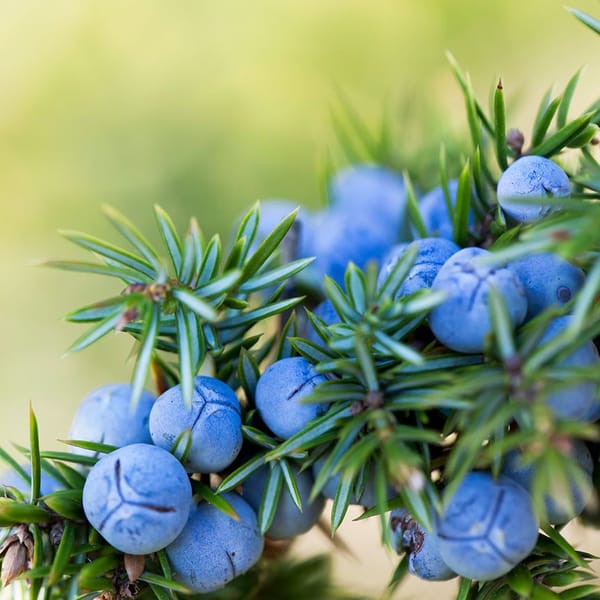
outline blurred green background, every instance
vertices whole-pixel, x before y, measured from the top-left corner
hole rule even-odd
[[[113,336],[80,355],[60,357],[81,330],[60,320],[68,310],[118,291],[112,282],[30,266],[38,259],[84,256],[57,236],[57,228],[78,229],[115,240],[100,211],[102,203],[117,206],[155,240],[152,205],[159,202],[182,228],[190,215],[196,215],[206,233],[228,232],[238,213],[260,198],[285,197],[315,207],[323,202],[321,171],[334,140],[330,117],[336,86],[344,90],[373,127],[386,109],[393,119],[394,144],[400,157],[421,155],[425,165],[433,162],[441,139],[457,139],[465,130],[462,100],[444,54],[448,48],[471,75],[477,95],[485,102],[491,87],[501,75],[510,106],[509,125],[528,131],[537,103],[549,85],[561,89],[576,69],[588,63],[573,109],[583,109],[598,95],[600,40],[567,13],[560,0],[427,0],[360,0],[148,1],[144,2],[0,0],[0,260],[3,291],[0,302],[3,355],[0,367],[2,390],[0,429],[2,444],[27,443],[27,405],[31,402],[39,418],[43,448],[58,447],[57,438],[66,437],[71,415],[83,395],[98,385],[129,378],[131,344],[125,336]],[[350,581],[358,590],[381,591],[393,562],[387,557],[365,559],[358,547],[359,562],[352,563]],[[576,7],[597,15],[600,6],[596,0],[577,0]]]

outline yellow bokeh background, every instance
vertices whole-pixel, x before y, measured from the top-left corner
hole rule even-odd
[[[221,232],[225,240],[238,214],[259,198],[286,197],[315,208],[324,202],[321,172],[334,142],[330,110],[339,87],[348,95],[369,124],[375,127],[384,111],[393,118],[393,142],[400,156],[417,156],[419,148],[437,149],[444,138],[458,139],[466,130],[462,100],[444,53],[449,49],[472,77],[473,86],[485,105],[492,85],[502,76],[509,105],[509,127],[519,127],[528,135],[538,101],[552,84],[558,93],[577,68],[587,64],[572,110],[580,110],[597,98],[600,78],[600,38],[577,22],[558,0],[370,0],[269,0],[208,2],[199,0],[68,1],[0,0],[0,262],[2,287],[0,313],[3,348],[1,364],[0,444],[10,448],[10,441],[27,444],[27,406],[31,402],[39,418],[43,448],[58,448],[80,398],[96,386],[129,378],[131,344],[127,336],[112,336],[78,355],[61,356],[82,330],[61,320],[66,311],[117,292],[114,282],[39,268],[36,260],[85,256],[58,236],[57,229],[77,229],[117,241],[102,215],[101,204],[115,205],[156,241],[152,207],[157,202],[171,213],[180,228],[195,214],[206,233]],[[342,531],[355,548],[356,560],[335,555],[337,580],[358,591],[381,594],[395,561],[379,547],[377,528],[348,523]],[[400,598],[446,597],[448,586],[416,586],[414,580],[396,596]],[[318,533],[299,540],[298,553],[332,552],[332,546]],[[598,16],[599,4],[593,0],[577,0],[576,7]],[[419,181],[424,188],[435,185],[438,174],[433,170]],[[593,543],[595,533],[576,530],[574,535]]]

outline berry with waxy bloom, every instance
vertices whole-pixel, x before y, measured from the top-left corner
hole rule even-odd
[[[222,381],[210,376],[197,376],[194,381],[192,404],[190,409],[185,405],[180,384],[174,386],[158,397],[150,414],[150,431],[153,443],[170,451],[177,445],[175,451],[180,457],[187,448],[183,463],[188,471],[203,473],[218,472],[230,465],[238,454],[242,446],[241,409],[236,395],[232,388]],[[189,436],[189,449],[184,442],[179,443],[183,436]]]
[[[159,447],[148,444],[132,444],[118,449],[102,457],[91,469],[84,484],[82,501],[85,515],[94,528],[116,549],[129,554],[142,555],[160,550],[173,541],[183,529],[190,511],[192,491],[188,475],[182,465],[173,455]]]

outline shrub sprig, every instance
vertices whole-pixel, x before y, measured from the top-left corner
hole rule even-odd
[[[329,326],[311,311],[313,304],[295,292],[295,277],[312,259],[287,260],[286,236],[294,226],[295,212],[285,217],[263,241],[255,243],[260,216],[258,204],[244,216],[227,251],[217,235],[207,241],[193,218],[185,235],[181,237],[165,210],[154,207],[162,245],[155,249],[131,221],[110,207],[105,214],[132,250],[77,232],[62,232],[67,239],[93,254],[95,261],[47,261],[47,266],[109,277],[120,281],[121,293],[70,312],[66,320],[90,326],[69,348],[79,352],[114,331],[127,333],[136,341],[137,357],[132,378],[135,405],[151,372],[160,391],[180,382],[184,399],[191,406],[194,376],[207,370],[238,390],[242,408],[245,451],[227,471],[193,481],[194,494],[233,516],[233,508],[219,494],[235,489],[262,466],[270,466],[258,520],[262,533],[270,527],[281,492],[286,488],[299,508],[301,501],[291,464],[307,470],[321,455],[327,458],[314,484],[313,498],[333,475],[341,475],[331,510],[330,532],[334,534],[344,520],[352,496],[361,497],[369,469],[375,473],[376,504],[359,518],[379,517],[387,541],[386,511],[403,505],[430,532],[443,502],[440,489],[455,490],[470,469],[485,468],[498,475],[507,453],[519,447],[536,469],[533,499],[537,514],[544,518],[544,495],[552,481],[582,480],[579,466],[559,450],[572,439],[599,441],[597,426],[554,415],[543,401],[564,383],[599,382],[598,374],[588,368],[564,369],[559,360],[580,346],[600,336],[600,256],[597,232],[600,225],[600,163],[593,149],[600,120],[600,100],[576,118],[567,117],[580,73],[575,73],[559,96],[543,95],[528,139],[519,131],[509,129],[502,81],[494,87],[489,115],[475,96],[469,78],[450,55],[451,67],[464,95],[471,149],[467,157],[451,157],[451,164],[460,164],[457,202],[452,208],[448,194],[449,169],[445,149],[440,154],[440,179],[447,195],[455,239],[462,245],[480,245],[492,250],[492,261],[499,265],[532,252],[551,251],[582,265],[588,274],[584,287],[566,307],[549,309],[514,333],[501,296],[491,291],[492,332],[482,353],[469,356],[450,351],[435,340],[425,325],[430,310],[445,299],[442,294],[426,290],[394,299],[416,258],[416,251],[406,251],[379,287],[376,270],[348,265],[343,287],[327,277],[323,289],[340,320]],[[96,452],[96,458],[70,452],[40,451],[36,416],[30,410],[30,445],[15,449],[32,464],[29,475],[11,455],[0,448],[0,458],[30,484],[29,495],[7,486],[0,501],[2,584],[20,586],[26,598],[84,600],[133,598],[167,600],[187,597],[188,590],[174,581],[164,550],[143,558],[124,555],[107,544],[86,520],[80,503],[86,470],[113,446],[71,439],[68,444]],[[485,584],[461,579],[456,595],[459,600],[495,598],[600,598],[589,565],[592,556],[571,546],[556,527],[546,524],[531,555],[505,576]],[[559,202],[565,210],[536,224],[509,228],[494,200],[498,174],[522,154],[536,154],[560,160],[566,152],[576,153],[577,170],[569,173],[575,193]],[[266,362],[294,355],[304,356],[328,377],[306,400],[328,404],[328,411],[285,441],[267,431],[255,407],[256,384]],[[212,598],[265,597],[274,590],[288,598],[310,585],[311,598],[352,598],[331,586],[326,559],[265,560]],[[348,159],[393,164],[387,127],[374,135],[342,93],[333,118],[341,150]],[[551,318],[568,311],[574,316],[567,330],[543,344],[539,343]],[[410,217],[418,233],[424,231],[409,173],[405,172]],[[41,471],[53,476],[62,489],[41,496]],[[408,569],[405,556],[391,579],[387,593],[392,595]],[[600,34],[600,22],[578,10],[569,9],[581,22]],[[319,343],[304,338],[303,314],[318,336]],[[476,214],[476,225],[469,227],[469,210]]]

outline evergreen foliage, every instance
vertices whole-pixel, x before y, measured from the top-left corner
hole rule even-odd
[[[445,499],[473,469],[488,469],[497,477],[507,454],[518,447],[535,467],[532,503],[543,524],[535,549],[522,563],[501,578],[484,583],[461,579],[456,593],[459,600],[495,598],[600,598],[600,588],[591,583],[590,554],[569,545],[558,528],[545,523],[544,495],[556,486],[568,489],[569,478],[585,483],[579,465],[561,450],[572,440],[590,441],[597,470],[599,452],[597,424],[554,415],[544,398],[571,384],[600,381],[596,368],[562,366],[563,357],[600,336],[600,245],[600,165],[597,152],[600,99],[575,118],[568,115],[579,72],[558,96],[544,95],[529,136],[508,129],[501,81],[493,92],[489,111],[475,98],[469,79],[450,55],[450,64],[464,95],[471,149],[467,157],[440,155],[440,181],[448,196],[449,164],[461,161],[456,202],[451,211],[454,238],[461,246],[476,245],[493,251],[488,261],[496,266],[533,252],[552,251],[582,267],[587,274],[583,288],[566,306],[549,308],[515,332],[501,295],[491,291],[492,331],[481,354],[458,354],[437,343],[426,324],[428,313],[444,299],[444,294],[425,290],[395,299],[416,258],[416,251],[405,252],[380,286],[376,268],[348,265],[343,286],[326,277],[323,288],[298,290],[295,277],[312,259],[290,259],[287,234],[295,228],[293,211],[262,242],[255,241],[261,207],[248,210],[226,250],[218,235],[206,240],[194,218],[182,237],[162,208],[154,208],[163,246],[154,249],[133,223],[112,208],[105,214],[131,248],[127,249],[79,232],[62,232],[65,237],[94,256],[92,261],[48,261],[48,266],[115,278],[123,284],[122,293],[69,312],[67,321],[88,326],[69,350],[80,351],[116,330],[133,336],[136,346],[132,402],[136,404],[151,374],[159,392],[181,383],[184,400],[191,406],[194,378],[200,372],[215,376],[237,390],[242,408],[244,447],[235,464],[221,473],[192,478],[195,496],[232,515],[232,508],[219,494],[237,489],[250,475],[266,464],[271,466],[257,521],[262,533],[268,529],[284,489],[302,506],[294,472],[310,468],[319,457],[327,457],[311,491],[313,499],[332,476],[340,476],[329,520],[333,536],[344,520],[352,498],[363,495],[369,469],[374,471],[376,503],[359,518],[379,518],[383,541],[389,542],[387,512],[404,506],[427,531],[432,531]],[[30,448],[16,448],[31,464],[30,475],[3,449],[0,457],[30,483],[29,494],[7,486],[0,498],[0,523],[6,537],[2,547],[2,582],[30,598],[56,598],[73,600],[130,598],[168,600],[187,597],[188,590],[174,580],[164,550],[143,558],[128,556],[109,546],[86,520],[80,503],[86,470],[113,446],[70,439],[69,444],[96,452],[95,457],[39,449],[36,415],[30,414]],[[287,440],[278,439],[265,427],[255,407],[255,389],[260,374],[272,361],[289,356],[303,356],[328,378],[304,401],[325,403],[329,409]],[[496,205],[495,192],[499,174],[524,153],[552,158],[566,167],[574,192],[569,199],[555,199],[564,209],[535,224],[510,226]],[[332,586],[327,558],[302,560],[264,557],[259,564],[222,590],[200,598],[355,598]],[[338,141],[348,161],[365,160],[385,165],[391,161],[386,129],[374,136],[344,96],[334,118]],[[410,173],[405,173],[410,217],[416,232],[424,232]],[[550,319],[569,312],[573,314],[569,328],[540,344]],[[324,291],[340,321],[328,325],[312,312]],[[58,481],[61,489],[41,495],[42,471]],[[388,595],[399,586],[408,568],[403,558],[389,585]],[[600,22],[576,9],[570,12],[599,34]],[[315,331],[320,343],[306,339],[306,317]],[[468,212],[476,214],[475,225],[469,226]],[[588,523],[599,516],[587,513]]]

